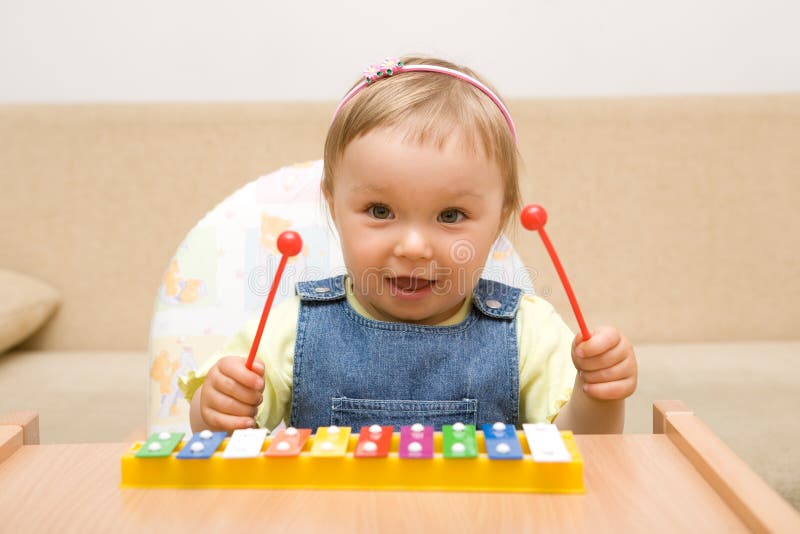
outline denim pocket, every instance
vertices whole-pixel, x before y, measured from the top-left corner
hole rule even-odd
[[[445,424],[460,422],[467,424],[477,424],[478,399],[465,399],[454,401],[387,400],[373,399],[354,399],[343,397],[332,397],[331,425],[352,427],[355,433],[363,426],[369,426],[373,424],[393,425],[398,432],[400,427],[417,423],[434,426],[437,431]]]

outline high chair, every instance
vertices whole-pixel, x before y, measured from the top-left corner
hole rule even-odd
[[[182,242],[167,266],[156,299],[149,340],[150,374],[148,397],[148,433],[164,431],[181,431],[189,433],[189,405],[178,386],[178,377],[200,368],[207,359],[248,320],[259,317],[280,259],[276,244],[277,236],[287,228],[300,232],[304,244],[302,252],[288,261],[272,309],[294,292],[294,284],[299,281],[324,278],[345,272],[336,230],[327,212],[319,186],[322,174],[322,160],[285,167],[250,182],[222,201],[195,225]],[[533,292],[531,277],[507,237],[501,236],[494,245],[483,275]]]

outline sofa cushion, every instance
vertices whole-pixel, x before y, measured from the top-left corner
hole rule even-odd
[[[0,269],[0,327],[0,354],[20,343],[44,324],[51,315],[60,302],[60,295],[58,291],[45,283],[30,276],[12,271]]]

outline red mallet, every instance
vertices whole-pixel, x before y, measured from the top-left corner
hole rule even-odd
[[[286,264],[289,257],[299,254],[302,249],[303,245],[302,239],[298,233],[293,231],[285,231],[278,236],[277,243],[277,247],[282,256],[263,310],[259,325],[246,363],[246,367],[251,370],[253,363],[268,316]]]
[[[562,265],[554,248],[544,228],[547,221],[547,214],[544,208],[539,205],[528,205],[523,208],[520,216],[522,224],[526,229],[533,231],[538,231],[541,238],[549,254],[563,285],[568,297],[582,334],[584,342],[591,337],[585,322],[578,303]]]

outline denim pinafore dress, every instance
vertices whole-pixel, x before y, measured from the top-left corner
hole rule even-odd
[[[442,425],[458,422],[477,425],[499,421],[517,426],[519,409],[519,372],[516,317],[522,290],[497,282],[481,279],[473,293],[473,304],[464,322],[448,326],[431,326],[371,320],[358,314],[347,302],[344,275],[324,280],[297,283],[297,292],[301,300],[293,367],[293,389],[289,425],[314,429],[328,425],[349,426],[357,430],[362,426],[376,424],[400,426],[420,423],[440,429]]]

